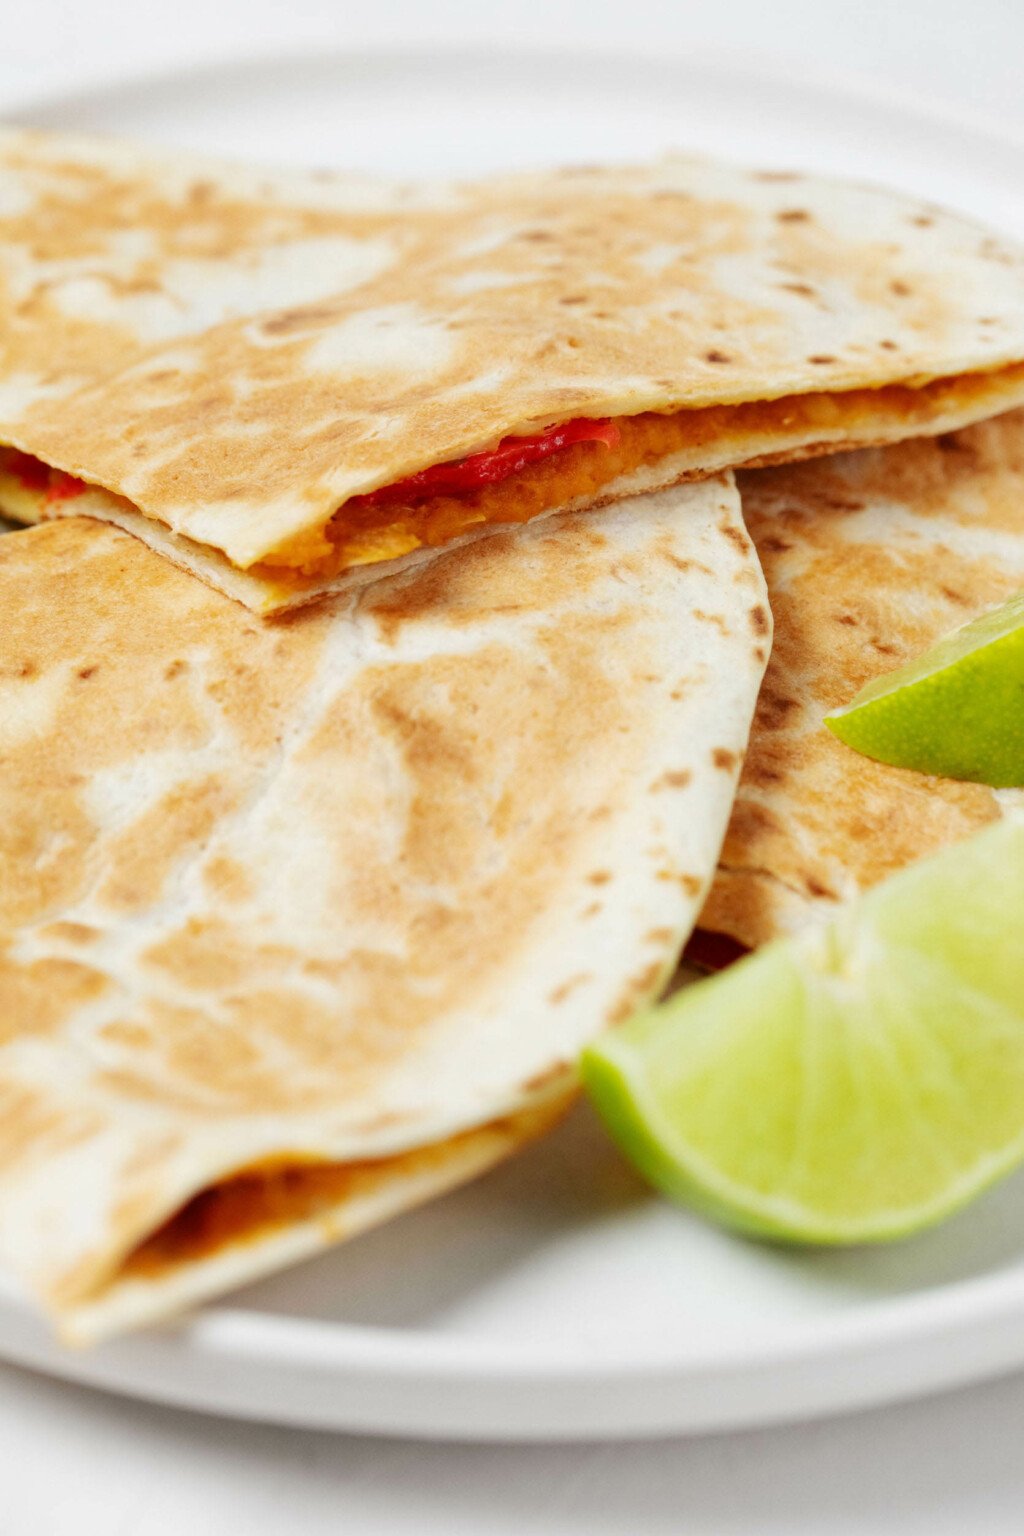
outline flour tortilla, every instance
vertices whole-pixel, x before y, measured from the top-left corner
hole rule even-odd
[[[903,195],[677,157],[648,166],[503,176],[464,186],[396,184],[233,170],[94,141],[12,133],[0,142],[0,440],[96,487],[79,501],[50,500],[0,479],[0,509],[26,520],[76,511],[130,528],[195,573],[262,612],[362,583],[361,565],[407,558],[426,545],[461,537],[466,529],[400,506],[362,530],[354,499],[427,468],[578,417],[610,417],[673,430],[620,462],[593,443],[566,452],[551,475],[549,506],[572,510],[745,464],[946,430],[1024,402],[1024,255],[971,223]],[[512,521],[532,513],[483,499],[459,502],[459,517]]]
[[[350,1239],[482,1175],[559,1123],[575,1097],[574,1089],[564,1089],[515,1114],[405,1154],[371,1161],[285,1167],[276,1172],[229,1178],[202,1191],[125,1258],[117,1270],[92,1297],[68,1308],[58,1320],[66,1343],[82,1346],[157,1322]]]
[[[0,1258],[71,1336],[90,1337],[156,1316],[316,1247],[493,1161],[565,1106],[580,1046],[657,995],[690,931],[715,867],[771,636],[764,587],[730,476],[591,514],[542,519],[516,531],[492,530],[412,571],[276,621],[260,621],[124,534],[87,519],[63,520],[0,538]],[[227,1223],[197,1250],[190,1221],[138,1252],[197,1193],[251,1170],[286,1180],[239,1219],[237,1192],[214,1204]],[[391,1159],[391,1169],[334,1171],[298,1178],[308,1165]]]
[[[1024,589],[1024,412],[1016,412],[955,434],[741,477],[744,514],[765,570],[775,621],[774,649],[757,709],[750,746],[718,873],[700,925],[752,947],[830,917],[840,904],[917,859],[961,839],[1006,813],[1022,796],[878,764],[840,743],[822,724],[826,712],[850,700],[865,682],[921,653],[954,628]]]

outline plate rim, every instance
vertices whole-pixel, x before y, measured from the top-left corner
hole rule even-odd
[[[219,51],[173,62],[116,69],[94,75],[88,83],[33,85],[26,96],[13,95],[10,109],[0,114],[0,126],[33,127],[32,113],[83,105],[122,91],[147,92],[173,86],[178,81],[204,76],[289,72],[305,64],[318,70],[339,65],[413,65],[441,60],[447,65],[497,65],[510,70],[523,66],[546,68],[570,63],[582,70],[613,65],[629,70],[644,67],[665,73],[682,67],[766,87],[783,94],[793,93],[793,77],[785,62],[744,49],[629,46],[590,43],[580,48],[561,43],[546,47],[449,43],[444,39],[396,47],[385,41],[362,41],[355,48],[306,46],[271,50],[265,46],[239,52]],[[834,104],[837,97],[847,103],[897,114],[909,120],[946,130],[956,128],[1024,155],[1024,122],[1007,127],[996,113],[944,101],[942,97],[919,89],[898,89],[857,71],[829,67],[799,81],[799,94]]]

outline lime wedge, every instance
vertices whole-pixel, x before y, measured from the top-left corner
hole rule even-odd
[[[873,680],[845,707],[825,717],[829,729],[846,744],[877,761],[928,773],[1001,787],[1024,785],[1024,593],[946,636],[922,656],[903,667]]]
[[[940,1221],[1024,1158],[1024,820],[1008,820],[895,876],[847,908],[829,926],[781,940],[636,1018],[589,1049],[581,1062],[585,1084],[610,1131],[641,1172],[665,1191],[741,1231],[794,1242],[853,1243],[894,1238]]]

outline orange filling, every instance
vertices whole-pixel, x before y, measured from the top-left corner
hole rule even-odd
[[[15,479],[23,490],[40,495],[44,503],[49,504],[73,499],[83,493],[88,487],[84,481],[57,469],[52,468],[33,456],[9,448],[0,451],[0,468]]]
[[[277,586],[310,578],[329,579],[352,567],[389,560],[421,547],[440,547],[478,525],[523,523],[557,508],[598,504],[611,483],[674,458],[661,481],[652,476],[649,483],[664,485],[734,467],[771,463],[934,431],[944,418],[976,419],[1016,405],[1024,378],[1024,363],[990,371],[955,375],[920,383],[785,396],[781,398],[616,417],[599,425],[611,428],[598,440],[572,441],[506,477],[452,493],[423,494],[433,472],[348,500],[323,524],[292,537],[249,569]],[[0,483],[0,510],[30,522],[55,503],[71,500],[88,486],[22,453],[0,449],[0,481],[6,476],[13,495]],[[32,498],[31,513],[13,503]]]
[[[286,1153],[240,1171],[197,1193],[125,1257],[118,1274],[126,1280],[157,1280],[166,1272],[197,1263],[248,1243],[256,1243],[304,1222],[322,1222],[325,1238],[335,1241],[362,1229],[367,1223],[355,1209],[361,1199],[377,1205],[377,1219],[464,1180],[551,1127],[562,1116],[575,1094],[565,1087],[561,1094],[509,1117],[458,1133],[446,1140],[381,1158],[339,1163],[317,1162]],[[343,1221],[339,1221],[339,1208],[347,1207]]]
[[[1024,383],[1024,364],[992,372],[958,375],[919,385],[894,385],[835,393],[811,393],[768,400],[613,418],[618,443],[580,442],[565,448],[503,480],[455,495],[414,496],[404,503],[378,493],[349,499],[322,528],[305,531],[269,555],[254,569],[278,580],[285,575],[328,578],[354,566],[390,559],[422,546],[442,546],[478,524],[524,523],[545,512],[574,503],[593,503],[613,481],[676,455],[692,455],[692,467],[682,459],[665,483],[709,472],[706,449],[710,444],[719,465],[757,464],[835,448],[834,439],[840,431],[851,445],[928,430],[933,419]]]
[[[125,1260],[122,1272],[128,1278],[153,1278],[166,1270],[201,1261],[242,1241],[253,1241],[292,1224],[321,1217],[358,1188],[360,1178],[386,1167],[386,1163],[354,1163],[347,1164],[293,1165],[267,1166],[240,1173],[200,1192],[139,1245]]]

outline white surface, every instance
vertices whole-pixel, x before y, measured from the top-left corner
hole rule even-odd
[[[659,1531],[914,1532],[1021,1530],[1024,1488],[1018,1468],[1024,1392],[1020,1379],[923,1405],[804,1429],[662,1447],[476,1451],[364,1443],[220,1424],[109,1401],[9,1373],[0,1384],[0,1426],[5,1483],[0,1529],[16,1532],[278,1531],[284,1526],[313,1531]],[[1013,0],[954,6],[943,0],[927,4],[732,4],[728,9],[671,4],[619,8],[612,22],[585,6],[505,7],[498,18],[481,6],[418,7],[378,4],[355,17],[323,4],[197,6],[152,7],[62,6],[37,0],[33,8],[10,6],[0,70],[0,89],[9,105],[39,83],[89,78],[91,72],[217,52],[253,51],[270,40],[358,40],[482,34],[537,40],[551,29],[564,40],[661,40],[663,49],[685,54],[692,39],[805,61],[791,72],[798,81],[814,59],[831,72],[856,67],[958,103],[1022,116],[1018,95],[1024,19]],[[957,174],[958,142],[948,137],[940,149],[941,175]],[[808,123],[805,141],[817,151],[822,135]],[[989,180],[977,165],[971,183]],[[767,157],[768,123],[760,140]]]

